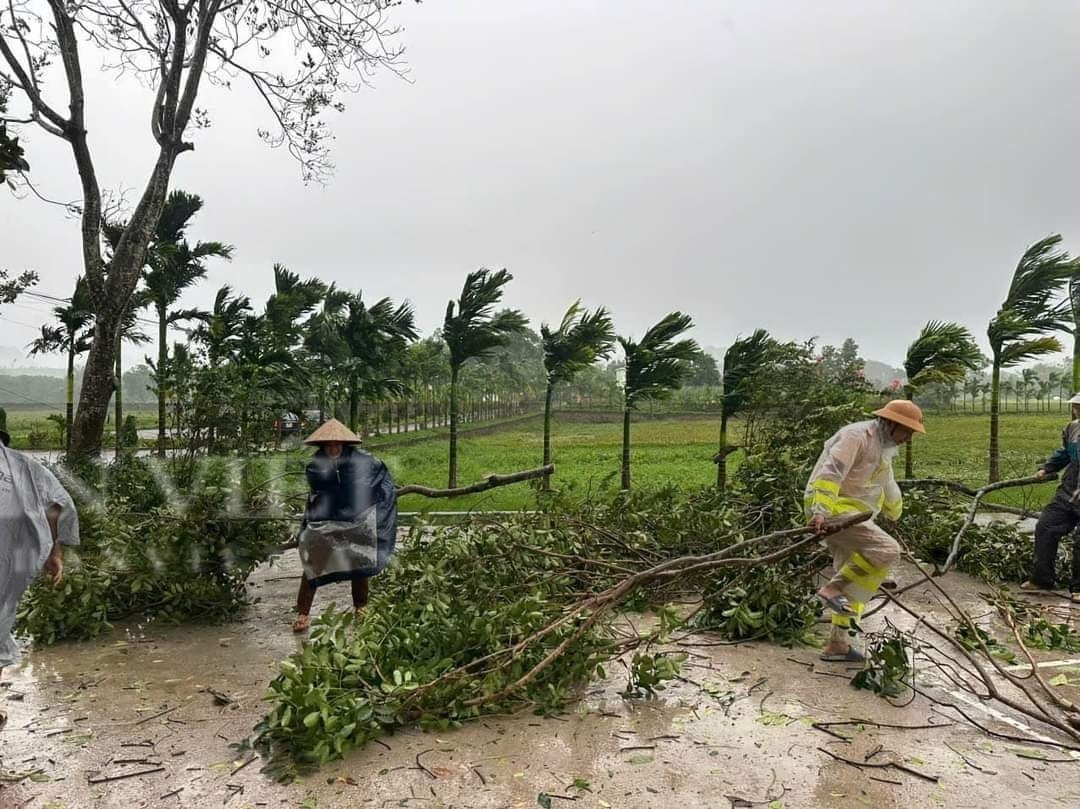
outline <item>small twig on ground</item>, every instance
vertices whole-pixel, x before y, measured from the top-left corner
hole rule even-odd
[[[233,769],[229,776],[234,775],[248,766],[255,761],[259,757],[256,755],[252,755],[251,757]]]
[[[434,752],[434,749],[427,749],[416,754],[415,758],[416,768],[424,772],[433,779],[437,779],[437,775],[432,771],[421,762],[421,758],[425,753]]]
[[[165,771],[165,767],[157,767],[149,769],[111,776],[95,778],[88,778],[88,783],[93,785],[121,780],[129,778],[147,775]]]
[[[177,709],[182,706],[177,705],[154,714],[140,719],[133,723],[139,725],[169,713]]]
[[[945,746],[947,747],[964,761],[965,764],[980,772],[985,772],[984,768],[975,763],[963,753],[951,744],[945,741]]]
[[[903,771],[927,781],[934,783],[938,783],[940,779],[936,776],[923,773],[900,763],[893,761],[879,763],[854,761],[846,758],[824,748],[818,747],[817,749],[834,759],[838,761],[859,769],[867,768],[880,769],[894,768]]]
[[[811,727],[835,738],[844,743],[850,743],[851,739],[843,735],[828,728],[824,723],[816,722],[811,724]]]

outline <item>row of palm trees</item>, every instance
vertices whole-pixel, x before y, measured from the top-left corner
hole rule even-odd
[[[471,360],[483,360],[528,328],[526,316],[514,309],[497,309],[512,275],[508,271],[481,269],[467,275],[458,298],[449,302],[439,337],[419,340],[411,305],[384,298],[368,305],[361,295],[315,279],[304,279],[281,265],[274,266],[274,291],[260,312],[227,285],[220,288],[209,312],[177,306],[184,291],[207,277],[210,259],[230,260],[234,248],[220,241],[188,242],[188,229],[203,205],[201,198],[179,190],[170,194],[148,250],[143,284],[128,305],[128,321],[120,339],[136,345],[148,342],[139,312],[148,306],[155,316],[158,350],[153,376],[158,400],[158,452],[165,453],[169,400],[178,408],[200,396],[197,386],[231,392],[221,406],[241,413],[241,433],[264,401],[305,404],[312,394],[324,412],[344,403],[351,428],[363,430],[367,403],[402,394],[411,385],[447,374],[449,385],[449,429],[448,486],[456,487],[462,371]],[[616,336],[612,319],[605,309],[586,310],[575,301],[556,327],[540,326],[545,376],[544,463],[551,463],[551,409],[554,389],[613,353],[616,342],[622,346],[625,363],[623,485],[630,486],[629,442],[630,414],[642,402],[665,398],[681,385],[691,371],[690,361],[701,352],[696,343],[680,336],[693,325],[689,316],[676,312],[665,316],[639,340]],[[92,306],[85,282],[80,278],[69,301],[54,308],[55,322],[45,326],[30,348],[33,353],[63,351],[67,360],[66,434],[70,450],[76,358],[89,348],[94,326]],[[185,325],[189,339],[169,348],[168,329]],[[104,228],[106,240],[112,244],[124,230],[119,221]],[[121,399],[117,396],[116,425],[122,424]],[[119,384],[121,355],[117,351],[117,380]],[[207,427],[212,443],[215,424]]]
[[[411,304],[383,298],[370,304],[361,295],[315,279],[304,279],[279,264],[274,267],[275,291],[258,314],[247,299],[226,286],[218,290],[211,312],[178,307],[183,292],[207,277],[210,259],[230,260],[234,249],[223,241],[188,242],[188,229],[204,204],[198,196],[177,190],[170,194],[147,251],[142,284],[129,303],[127,320],[118,340],[137,344],[147,342],[139,312],[150,307],[157,330],[158,354],[153,366],[158,405],[158,449],[166,451],[167,401],[178,392],[174,365],[191,370],[199,366],[198,350],[207,369],[229,368],[231,384],[251,394],[304,404],[314,394],[322,411],[344,403],[350,427],[362,427],[368,402],[402,394],[419,380],[445,373],[450,387],[448,485],[456,486],[461,372],[471,360],[484,360],[528,328],[527,318],[518,310],[498,308],[511,273],[481,269],[467,275],[458,298],[449,301],[439,335],[419,341]],[[604,307],[589,311],[575,301],[555,328],[543,323],[539,332],[545,369],[544,462],[549,464],[552,400],[555,386],[570,382],[580,372],[622,348],[623,487],[630,488],[629,438],[632,412],[645,401],[667,398],[684,384],[701,349],[683,334],[693,325],[690,317],[677,311],[664,316],[638,340],[616,335],[612,319]],[[1027,367],[1012,385],[1001,376],[1003,370],[1062,349],[1055,332],[1072,331],[1080,319],[1080,262],[1059,249],[1061,237],[1055,234],[1028,247],[1016,268],[1005,300],[987,328],[992,353],[990,383],[990,479],[998,479],[997,433],[1002,393],[1026,400],[1043,398],[1066,381],[1055,374],[1042,380]],[[966,393],[982,392],[976,371],[986,363],[967,329],[955,323],[930,321],[906,352],[904,395],[914,397],[932,385],[961,386]],[[729,421],[748,405],[755,376],[768,364],[773,341],[763,329],[730,345],[723,362],[717,486],[725,488]],[[31,352],[62,351],[67,359],[66,439],[70,448],[76,356],[89,348],[93,326],[92,304],[84,281],[78,280],[70,302],[55,308],[56,323],[44,326]],[[169,350],[168,329],[185,324],[191,339]],[[102,228],[108,245],[115,245],[125,225],[115,221]],[[120,354],[117,350],[117,428],[121,422]],[[906,469],[911,473],[910,443]]]
[[[1034,409],[1049,411],[1055,398],[1063,401],[1071,396],[1072,382],[1071,373],[1063,371],[1050,371],[1041,376],[1034,368],[1023,368],[1019,376],[1012,378],[1002,378],[1000,385],[1002,411],[1007,410],[1008,402],[1012,402],[1014,411],[1031,412],[1033,399],[1036,405]],[[959,397],[962,411],[969,408],[974,412],[978,406],[985,410],[991,390],[989,377],[979,374],[969,374],[962,382],[950,384],[943,387],[951,402]]]

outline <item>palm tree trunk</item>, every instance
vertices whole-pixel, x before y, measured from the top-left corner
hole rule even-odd
[[[350,379],[349,384],[348,396],[349,400],[349,407],[348,411],[349,429],[356,433],[359,423],[359,391],[357,379]]]
[[[158,445],[157,452],[160,457],[165,457],[166,431],[166,395],[165,386],[166,382],[167,348],[167,338],[166,323],[167,313],[165,307],[158,305],[158,361],[157,366],[158,408]]]
[[[74,367],[75,354],[74,335],[69,340],[67,363],[66,396],[65,431],[65,452],[70,455],[72,448],[74,413],[74,382],[75,378]]]
[[[554,387],[553,383],[549,382],[546,389],[545,398],[544,423],[543,430],[543,465],[546,466],[551,463],[551,428],[552,402]],[[545,490],[550,489],[550,476],[545,476],[543,485]]]
[[[621,471],[621,488],[624,490],[629,490],[631,486],[631,471],[630,438],[631,410],[629,404],[624,405],[623,424],[623,437]]]
[[[122,452],[121,429],[123,413],[122,378],[122,361],[121,357],[122,351],[122,339],[118,336],[117,340],[116,351],[115,373],[116,375],[116,388],[114,396],[114,418],[115,448],[116,457],[118,460]]]
[[[1074,312],[1074,319],[1076,323],[1074,342],[1072,372],[1072,388],[1073,392],[1080,392],[1080,312]]]
[[[990,408],[989,470],[989,483],[997,482],[1000,478],[999,461],[999,445],[998,441],[999,423],[1000,375],[1001,369],[996,356],[992,370]]]
[[[913,462],[912,443],[909,439],[905,446],[905,470],[904,475],[907,480],[913,478]],[[914,386],[906,385],[903,390],[905,399],[914,400]]]
[[[1080,392],[1080,307],[1077,300],[1076,291],[1077,279],[1075,278],[1069,283],[1070,300],[1074,325],[1073,333],[1074,337],[1071,383],[1072,393]],[[1062,379],[1062,387],[1070,380]]]
[[[726,481],[727,475],[726,464],[727,432],[729,415],[726,411],[722,411],[720,422],[720,444],[717,459],[717,488],[722,494],[726,489]]]
[[[457,459],[458,399],[458,369],[455,365],[451,370],[450,397],[450,424],[448,488],[455,488],[457,484]]]

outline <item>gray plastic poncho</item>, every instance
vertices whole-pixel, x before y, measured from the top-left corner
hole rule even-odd
[[[77,545],[79,541],[78,517],[72,499],[54,475],[39,462],[0,444],[0,668],[15,664],[21,657],[11,633],[19,600],[26,589],[40,573],[54,543],[46,514],[53,504],[61,507],[57,540],[64,545]]]

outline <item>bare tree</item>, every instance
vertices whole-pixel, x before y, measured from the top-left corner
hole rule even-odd
[[[271,125],[258,132],[269,145],[285,146],[300,163],[305,180],[325,180],[330,170],[325,112],[343,109],[342,95],[369,82],[380,68],[403,74],[397,27],[388,21],[388,10],[403,0],[33,0],[4,0],[0,7],[0,94],[10,98],[0,120],[14,131],[32,125],[69,143],[81,187],[80,219],[84,273],[95,311],[95,332],[87,363],[74,427],[73,454],[98,453],[113,383],[113,361],[117,335],[145,263],[145,253],[164,204],[176,159],[194,148],[191,131],[209,126],[209,113],[195,105],[203,79],[230,88],[236,80],[251,84],[268,106]],[[156,160],[106,270],[102,241],[103,197],[88,130],[83,77],[84,59],[95,65],[102,56],[107,65],[150,86],[156,93],[148,114],[150,133],[158,147]],[[64,81],[61,91],[48,85],[53,61],[59,58]]]

